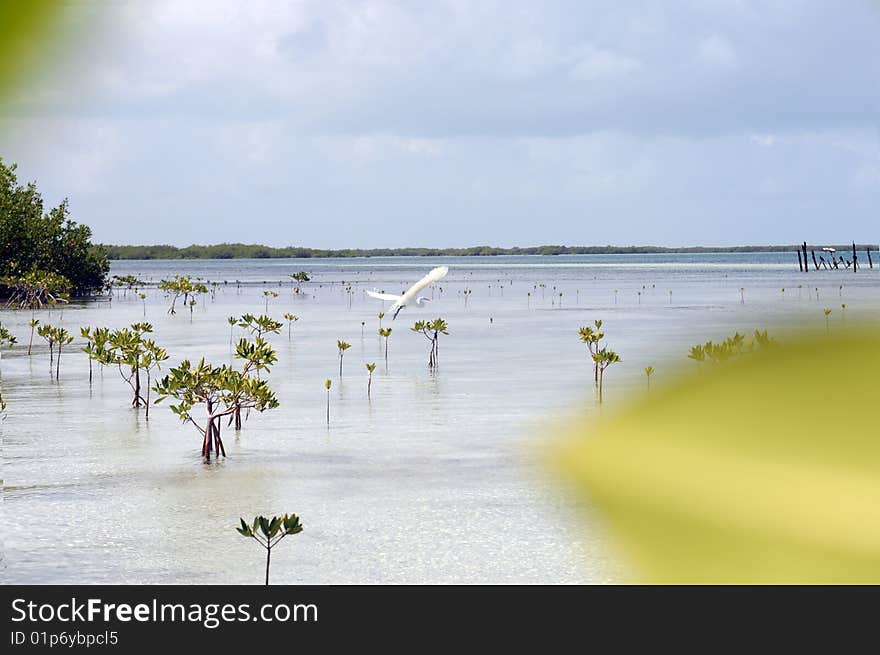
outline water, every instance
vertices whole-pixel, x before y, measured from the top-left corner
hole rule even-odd
[[[269,314],[298,313],[292,341],[285,331],[271,338],[280,358],[269,377],[282,406],[250,417],[240,435],[224,430],[228,458],[205,465],[198,454],[202,438],[161,404],[153,407],[149,422],[129,407],[128,388],[115,370],[96,371],[91,389],[80,338],[62,354],[61,382],[50,380],[48,351],[41,341],[27,357],[28,313],[2,310],[0,319],[20,340],[2,359],[3,391],[10,408],[3,428],[3,581],[11,583],[261,583],[263,551],[234,531],[240,516],[292,512],[300,514],[306,531],[283,542],[273,554],[273,583],[561,583],[614,581],[622,571],[608,549],[599,517],[565,492],[547,472],[543,459],[554,442],[554,426],[577,410],[597,414],[589,361],[576,329],[596,318],[603,319],[609,343],[624,360],[607,371],[605,413],[644,392],[644,366],[655,366],[654,385],[693,364],[685,359],[689,345],[738,331],[825,328],[824,307],[832,308],[831,330],[842,329],[845,321],[877,317],[880,306],[880,270],[798,273],[794,253],[739,254],[114,262],[113,274],[134,274],[154,282],[179,272],[223,282],[193,309],[167,315],[167,300],[154,288],[147,289],[146,316],[174,362],[204,356],[215,365],[232,359],[227,316],[265,311],[264,289],[280,293],[269,301]],[[364,296],[372,287],[395,293],[440,263],[450,266],[449,276],[433,290],[434,303],[426,309],[406,308],[392,326],[387,369],[377,331],[381,303]],[[120,327],[145,318],[141,299],[117,290],[114,300],[79,304],[38,314],[42,322],[61,323],[78,336],[80,325]],[[427,371],[428,341],[408,329],[414,320],[440,315],[449,323],[450,336],[441,337],[439,371]],[[294,297],[288,275],[302,269],[313,274],[302,295]],[[365,362],[377,362],[371,400],[367,400]],[[336,339],[351,342],[339,380]],[[326,425],[324,379],[332,378],[330,426]]]

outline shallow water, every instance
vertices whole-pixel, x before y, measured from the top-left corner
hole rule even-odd
[[[62,324],[77,336],[81,325],[120,327],[145,318],[155,325],[154,337],[172,356],[167,364],[203,356],[215,364],[231,360],[228,316],[264,312],[266,288],[281,293],[269,301],[269,313],[278,318],[287,310],[301,316],[289,341],[286,330],[271,339],[280,357],[269,378],[282,406],[248,418],[240,435],[224,430],[228,458],[205,465],[199,455],[201,437],[161,404],[152,408],[150,420],[129,408],[128,388],[115,370],[96,371],[91,389],[80,339],[62,354],[60,383],[50,379],[48,351],[41,342],[26,356],[29,313],[2,310],[0,320],[16,334],[20,343],[2,356],[2,382],[9,413],[3,424],[3,581],[15,583],[261,583],[263,551],[234,531],[240,516],[289,512],[299,513],[306,528],[273,553],[272,580],[278,583],[515,583],[604,582],[619,579],[620,567],[609,554],[598,516],[563,492],[542,467],[556,423],[576,409],[597,414],[588,357],[577,337],[578,326],[603,318],[609,343],[624,359],[607,372],[605,412],[644,392],[644,366],[655,366],[654,385],[691,364],[685,357],[690,344],[740,331],[825,328],[824,307],[832,308],[830,330],[880,314],[880,268],[799,274],[793,252],[764,254],[187,261],[114,262],[113,274],[131,273],[154,282],[178,272],[224,282],[194,307],[169,317],[166,298],[150,287],[145,307],[133,293],[37,314],[43,322]],[[386,368],[377,331],[381,303],[364,296],[365,288],[397,292],[438,264],[450,265],[450,275],[433,290],[434,303],[426,309],[406,308],[393,324]],[[427,371],[427,341],[408,329],[414,320],[441,315],[449,322],[450,335],[441,338],[439,371]],[[301,269],[313,273],[301,296],[293,295],[288,275]],[[378,362],[370,401],[366,398],[366,361]],[[339,380],[336,339],[351,342]],[[324,378],[332,378],[330,426],[326,425]]]

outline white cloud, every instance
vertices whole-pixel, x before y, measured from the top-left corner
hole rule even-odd
[[[777,141],[777,136],[773,134],[751,134],[750,137],[751,141],[756,144],[763,147],[771,147],[775,145]]]
[[[573,77],[580,80],[593,80],[605,78],[613,79],[623,77],[638,71],[642,68],[642,63],[638,59],[620,54],[607,50],[598,50],[590,48],[574,65],[571,72]]]
[[[735,68],[738,64],[738,58],[736,50],[729,40],[724,37],[717,34],[712,34],[701,39],[698,46],[698,57],[704,63],[710,66],[725,68]]]

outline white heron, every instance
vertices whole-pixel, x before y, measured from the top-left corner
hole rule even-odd
[[[431,299],[421,296],[416,296],[420,291],[431,283],[436,282],[445,277],[448,272],[448,267],[442,266],[433,269],[425,276],[413,285],[401,295],[397,295],[382,293],[371,291],[366,292],[370,297],[382,300],[394,301],[388,311],[393,311],[392,321],[394,320],[401,309],[410,303],[414,302],[414,304],[421,307]]]

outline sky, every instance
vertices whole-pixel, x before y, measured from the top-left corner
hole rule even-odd
[[[97,242],[120,244],[245,242],[322,248],[499,245],[716,245],[880,241],[880,0],[677,0],[640,2],[471,0],[393,2],[246,0],[134,0],[92,5],[83,0],[74,38],[54,56],[49,71],[16,95],[0,112],[0,158],[18,163],[20,179],[36,180],[48,204],[68,196],[74,218],[91,226]]]

